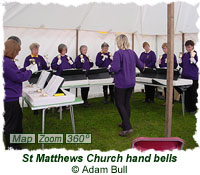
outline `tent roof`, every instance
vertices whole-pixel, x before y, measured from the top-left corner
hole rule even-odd
[[[29,4],[9,3],[5,5],[6,9],[4,17],[4,26],[17,27],[42,28],[61,29],[75,29],[95,31],[114,32],[118,32],[135,33],[147,35],[167,35],[167,7],[166,3],[161,3],[154,6],[147,5],[139,6],[133,3],[125,4],[98,3],[92,3],[81,5],[77,7],[71,6],[66,7],[61,5],[55,4],[44,5],[40,4]],[[197,6],[193,6],[183,2],[175,2],[175,33],[197,33],[198,31],[196,24],[197,18],[198,20]]]

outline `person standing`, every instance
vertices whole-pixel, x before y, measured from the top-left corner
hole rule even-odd
[[[87,70],[86,71],[86,75],[87,77],[87,73],[94,64],[92,60],[89,56],[86,55],[88,49],[86,45],[82,45],[81,47],[80,45],[80,52],[81,54],[77,56],[75,60],[76,68],[81,69]],[[89,87],[83,87],[85,88],[81,88],[81,95],[84,102],[84,107],[88,107],[89,106],[88,99]]]
[[[108,53],[109,46],[108,44],[104,42],[101,46],[101,50],[102,49],[97,55],[96,58],[96,66],[98,66],[100,68],[106,68],[112,63],[113,57],[111,53],[109,51]],[[104,103],[107,104],[108,102],[108,86],[103,86],[104,99]],[[110,100],[113,104],[114,100],[114,85],[109,85],[110,96]]]
[[[20,41],[19,37],[15,36],[10,36],[10,38],[9,36],[7,40],[11,40],[9,39],[14,40],[21,46],[21,39]]]
[[[159,67],[162,68],[167,68],[167,51],[168,53],[167,43],[163,43],[162,46],[162,48],[164,53],[160,59],[159,57]],[[174,69],[176,69],[178,65],[176,56],[174,53]],[[164,88],[165,98],[166,100],[166,88]],[[174,102],[174,88],[173,90],[173,104]],[[165,103],[162,105],[165,106]]]
[[[113,57],[113,61],[108,67],[108,68],[110,72],[114,72],[115,94],[115,103],[122,120],[122,123],[119,124],[119,127],[122,127],[123,131],[118,135],[122,136],[125,136],[133,132],[133,130],[130,121],[131,112],[130,109],[130,99],[132,92],[134,89],[136,78],[136,67],[137,67],[142,71],[144,70],[144,66],[142,62],[138,59],[138,57],[134,51],[129,49],[129,44],[127,36],[123,34],[122,34],[116,37],[116,39],[117,45],[119,49],[119,50],[115,52]]]
[[[144,42],[143,45],[143,47],[145,51],[141,53],[140,58],[140,60],[144,63],[145,67],[150,68],[156,68],[156,56],[154,52],[150,49],[150,46],[148,42]],[[155,88],[154,86],[145,85],[145,102],[148,103],[152,103],[154,102]]]
[[[186,90],[185,95],[185,105],[186,111],[192,114],[196,113],[197,109],[197,106],[196,106],[198,94],[197,95],[198,84],[199,74],[199,70],[197,65],[198,59],[197,53],[194,49],[194,42],[191,40],[187,40],[185,43],[185,45],[187,52],[183,54],[183,55],[180,61],[180,64],[179,64],[182,68],[182,78],[189,79],[190,79],[193,81],[192,86],[191,86]]]
[[[4,85],[5,94],[4,103],[4,117],[5,123],[4,128],[5,142],[5,146],[7,150],[11,147],[14,149],[21,149],[20,145],[16,144],[10,143],[10,134],[19,134],[23,132],[22,125],[22,121],[23,115],[22,110],[20,106],[19,99],[22,95],[22,82],[26,81],[31,77],[32,73],[36,72],[38,69],[37,65],[31,65],[25,68],[19,69],[15,63],[14,59],[18,54],[21,49],[20,44],[16,41],[12,39],[8,39],[5,43],[4,57],[3,60],[3,72],[4,70],[3,76],[5,84]]]

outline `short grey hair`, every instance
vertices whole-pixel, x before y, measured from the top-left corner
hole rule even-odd
[[[80,48],[80,52],[81,52],[83,48],[87,48],[87,46],[85,45],[81,45]]]
[[[58,47],[58,52],[61,53],[65,48],[67,52],[68,49],[67,46],[64,44],[60,44]]]
[[[109,47],[109,44],[105,42],[101,45],[101,48],[108,47]]]
[[[7,40],[13,40],[16,41],[21,47],[21,41],[19,37],[15,36],[10,36],[10,38],[9,36]]]
[[[41,46],[37,43],[33,43],[29,46],[30,50],[31,50],[35,48],[37,49]]]

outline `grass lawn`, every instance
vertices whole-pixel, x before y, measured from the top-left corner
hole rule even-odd
[[[96,98],[89,100],[91,106],[87,109],[83,108],[82,105],[74,106],[75,121],[77,133],[92,133],[92,144],[45,144],[45,148],[63,148],[76,150],[80,148],[87,150],[98,149],[102,151],[116,150],[121,151],[128,149],[131,145],[131,141],[137,137],[164,137],[165,115],[165,107],[161,106],[164,102],[163,100],[155,99],[155,104],[147,104],[143,103],[144,97],[144,93],[136,93],[132,95],[131,102],[131,121],[134,131],[133,133],[126,137],[120,137],[119,134],[121,130],[117,124],[121,122],[120,117],[116,108],[113,104],[103,104],[103,98]],[[182,115],[181,104],[176,102],[173,109],[172,132],[172,137],[179,137],[185,140],[185,149],[192,149],[198,146],[196,142],[194,141],[193,136],[196,130],[196,120],[195,116],[186,113],[184,117]],[[70,115],[69,111],[63,111],[63,119],[59,120],[59,114],[55,111],[54,115],[50,110],[46,116],[45,127],[45,133],[72,133],[72,128]],[[33,115],[33,111],[28,108],[24,108],[23,128],[25,133],[41,133],[41,114],[37,115]],[[24,144],[23,147],[32,150],[41,149],[41,144]]]

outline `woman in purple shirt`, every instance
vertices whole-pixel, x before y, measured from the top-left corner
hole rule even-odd
[[[67,50],[67,46],[64,44],[60,44],[58,47],[58,51],[60,54],[54,58],[51,64],[51,68],[54,70],[56,70],[56,75],[60,75],[63,70],[67,69],[71,69],[76,67],[74,62],[72,58],[67,55],[66,56]]]
[[[100,68],[106,68],[112,63],[113,57],[111,53],[109,52],[108,51],[109,46],[108,44],[104,42],[101,46],[101,48],[102,50],[97,54],[96,59],[96,66],[98,66]],[[104,99],[104,103],[107,104],[108,102],[108,86],[103,86]],[[113,85],[109,85],[110,96],[110,100],[113,104],[114,100],[114,87]]]
[[[35,62],[38,66],[38,70],[49,70],[50,67],[42,56],[37,53],[39,53],[39,49],[40,45],[37,43],[32,43],[29,47],[31,51],[31,54],[25,58],[24,67],[25,68],[31,64],[31,63]]]
[[[197,64],[198,60],[197,52],[194,49],[194,42],[191,40],[187,40],[189,41],[186,41],[185,45],[187,52],[183,54],[183,55],[180,61],[181,61],[179,65],[182,67],[182,78],[194,80],[192,86],[189,87],[185,93],[185,105],[186,111],[191,113],[192,114],[196,113],[197,107],[196,105],[197,101],[197,95],[198,97],[197,91],[198,87],[199,71]]]
[[[141,53],[140,58],[140,59],[144,64],[145,67],[152,68],[156,68],[156,57],[155,53],[151,50],[150,51],[150,46],[148,42],[144,42],[143,45],[143,47],[145,51]],[[154,101],[155,87],[153,86],[145,85],[145,102],[148,103],[153,103]]]
[[[22,133],[22,119],[23,115],[22,110],[19,103],[19,99],[22,95],[22,82],[27,80],[31,77],[32,73],[36,72],[38,69],[36,63],[35,65],[31,65],[25,68],[19,69],[18,68],[14,61],[15,58],[18,54],[21,49],[20,45],[17,41],[12,39],[8,39],[5,43],[4,58],[3,64],[3,68],[4,74],[3,72],[4,84],[5,95],[4,104],[4,116],[5,124],[4,126],[5,144],[7,150],[10,146],[14,149],[21,149],[21,148],[18,144],[14,144],[10,143],[10,134],[18,134]]]
[[[162,46],[163,51],[164,53],[160,59],[159,57],[159,67],[162,68],[167,68],[167,51],[168,53],[167,43],[163,43]],[[176,69],[178,65],[177,62],[176,56],[174,53],[174,69]],[[166,88],[164,88],[165,98],[166,100]],[[173,91],[173,104],[174,102],[174,89]],[[163,105],[165,106],[165,102]]]
[[[86,45],[82,45],[81,47],[80,45],[80,52],[81,54],[77,56],[75,60],[76,68],[81,69],[87,70],[86,71],[86,75],[87,73],[94,64],[92,60],[89,56],[86,55],[88,49]],[[81,88],[81,95],[84,102],[84,107],[88,107],[89,106],[88,99],[89,87],[83,87],[85,88]]]
[[[115,102],[120,115],[123,122],[119,124],[119,127],[122,127],[123,131],[118,135],[123,136],[125,136],[133,131],[130,121],[130,98],[135,85],[136,77],[136,67],[138,67],[141,71],[145,68],[144,67],[143,63],[139,60],[135,52],[129,49],[129,44],[127,36],[123,34],[117,36],[116,40],[119,50],[114,53],[113,61],[110,66],[109,64],[108,70],[109,68],[110,72],[114,72],[115,94]]]

